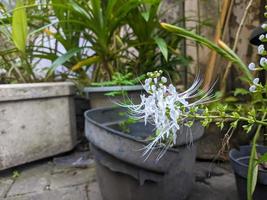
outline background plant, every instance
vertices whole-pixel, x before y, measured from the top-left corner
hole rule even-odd
[[[180,36],[193,40],[214,50],[221,55],[228,59],[236,65],[237,69],[243,72],[242,80],[251,85],[249,89],[237,88],[234,92],[234,96],[242,95],[242,99],[245,96],[246,101],[242,103],[234,101],[235,104],[227,104],[224,102],[219,103],[211,109],[206,108],[203,116],[197,115],[187,116],[190,117],[200,119],[203,125],[206,126],[215,121],[217,126],[222,129],[225,125],[225,123],[230,121],[230,131],[233,132],[237,128],[239,123],[244,123],[242,127],[246,133],[250,132],[256,126],[256,132],[252,142],[252,147],[249,164],[247,187],[247,195],[248,199],[252,199],[253,192],[254,192],[257,180],[257,175],[258,167],[260,162],[267,162],[266,155],[263,155],[259,160],[256,150],[256,145],[261,133],[262,128],[267,126],[267,121],[266,117],[267,109],[267,98],[266,100],[267,87],[266,83],[261,83],[259,78],[254,79],[250,70],[255,71],[267,70],[267,63],[265,46],[266,40],[265,35],[261,35],[259,39],[262,41],[263,45],[260,45],[258,51],[261,57],[262,57],[259,64],[252,63],[247,67],[242,61],[227,45],[222,42],[219,43],[219,46],[215,45],[206,39],[192,32],[179,27],[175,27],[167,24],[162,24],[163,28]],[[262,27],[267,30],[265,23]]]
[[[1,10],[1,32],[3,43],[10,43],[10,51],[3,46],[1,56],[2,66],[8,70],[12,69],[9,74],[12,79],[18,82],[53,81],[56,79],[63,79],[71,78],[84,85],[88,85],[92,82],[111,81],[114,73],[127,74],[132,74],[129,80],[146,72],[155,69],[160,68],[171,74],[176,70],[177,65],[188,65],[191,59],[182,54],[179,50],[181,38],[169,34],[161,29],[159,24],[160,18],[164,16],[165,12],[160,6],[161,0],[132,0],[128,1],[124,0],[113,0],[109,1],[93,0],[89,1],[83,0],[76,1],[70,0],[64,1],[60,0],[24,1],[17,0],[17,7],[13,10],[7,10],[2,3]],[[12,60],[15,57],[20,57],[21,64]],[[47,64],[41,68],[35,66],[43,65],[43,63]],[[19,12],[24,17],[17,17]],[[36,79],[36,71],[40,72]],[[21,32],[24,34],[15,34]],[[177,20],[177,24],[181,21]],[[20,40],[19,44],[16,40]]]

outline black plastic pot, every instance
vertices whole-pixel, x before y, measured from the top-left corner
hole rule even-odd
[[[247,188],[246,190],[247,180],[248,166],[249,158],[251,150],[251,145],[246,145],[248,146],[242,146],[241,145],[240,150],[232,149],[229,153],[230,161],[235,173],[237,188],[238,188],[239,196],[240,200],[246,200],[247,194]],[[266,200],[267,198],[267,170],[261,169],[259,169],[258,177],[258,181],[256,187],[253,197],[254,200]],[[261,154],[263,154],[267,152],[267,147],[263,146],[257,146],[257,151]]]
[[[188,197],[192,188],[194,181],[193,166],[194,168],[196,153],[196,148],[195,144],[188,146],[189,141],[196,142],[203,134],[203,128],[199,123],[195,123],[191,129],[184,128],[177,140],[180,144],[176,148],[167,150],[164,156],[158,161],[156,161],[159,151],[155,150],[151,154],[146,160],[143,155],[143,149],[147,144],[143,139],[152,134],[154,129],[152,125],[145,126],[143,122],[133,124],[129,127],[130,131],[128,134],[121,132],[117,129],[118,123],[122,121],[126,116],[119,113],[127,111],[122,108],[104,108],[91,110],[85,113],[86,121],[86,128],[85,126],[86,135],[91,144],[91,148],[94,154],[97,166],[97,178],[100,185],[101,193],[104,200],[146,200],[150,199],[157,200],[183,200]]]

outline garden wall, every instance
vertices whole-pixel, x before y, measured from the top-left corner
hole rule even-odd
[[[185,0],[185,16],[187,20],[186,23],[186,28],[193,28],[202,35],[206,36],[210,39],[214,40],[214,36],[216,32],[216,26],[218,22],[221,10],[222,4],[225,0]],[[261,0],[253,0],[243,27],[240,33],[240,37],[238,40],[236,52],[242,59],[246,65],[253,60],[255,62],[256,48],[249,44],[249,39],[251,32],[255,27],[259,26],[260,13],[260,9]],[[246,8],[250,0],[232,0],[229,11],[230,11],[230,15],[228,16],[224,30],[222,32],[222,40],[233,49],[233,47],[236,36],[237,31],[240,24]],[[211,52],[207,49],[196,44],[188,41],[187,54],[192,56],[194,59],[194,64],[190,67],[190,71],[195,74],[199,67],[202,71],[208,70],[207,66],[209,62]],[[217,57],[216,68],[217,75],[221,75],[227,64],[228,63]]]

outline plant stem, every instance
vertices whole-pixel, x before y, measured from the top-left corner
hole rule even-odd
[[[216,115],[209,115],[208,118],[214,119],[218,119],[218,121],[220,121],[224,119],[224,120],[226,119],[230,119],[228,120],[232,119],[245,121],[249,121],[250,119],[246,117],[241,117],[237,118],[233,116],[229,115],[222,116]],[[258,120],[256,118],[254,122],[260,125],[267,126],[267,122],[263,120]],[[200,119],[204,119],[208,117],[207,116],[195,115],[194,118]],[[265,112],[264,114],[266,114]]]

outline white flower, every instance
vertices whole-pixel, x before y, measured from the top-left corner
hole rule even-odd
[[[257,88],[255,87],[257,86],[254,85],[250,86],[249,91],[251,92],[255,92]]]
[[[167,83],[167,78],[163,76],[161,78],[162,83]]]
[[[263,44],[259,46],[258,47],[258,54],[260,54],[261,55],[265,53],[265,49]]]
[[[249,70],[253,71],[256,70],[256,66],[255,63],[250,63],[248,66]]]
[[[149,78],[145,80],[145,85],[143,87],[147,93],[148,92],[149,92],[151,88],[150,84],[151,84],[152,79],[150,78]]]
[[[159,79],[155,78],[153,79],[155,84],[157,84],[158,80]]]
[[[156,87],[157,86],[153,85],[151,87],[152,92],[155,92],[156,91]]]
[[[259,37],[259,40],[262,41],[265,39],[265,35],[263,34],[262,33]]]
[[[260,59],[260,65],[262,66],[266,66],[267,64],[267,59],[263,57],[263,58]]]
[[[267,29],[267,24],[263,24],[260,26],[264,29]]]
[[[254,86],[255,85],[259,84],[259,78],[255,78],[253,81]]]
[[[181,126],[185,126],[185,121],[191,109],[208,102],[211,98],[210,95],[211,89],[206,94],[197,92],[200,87],[202,83],[198,77],[189,89],[181,93],[178,93],[174,85],[170,84],[161,86],[159,84],[153,84],[151,87],[152,92],[145,96],[141,96],[141,104],[137,105],[125,105],[123,106],[129,108],[131,115],[137,119],[142,119],[146,123],[148,122],[154,125],[156,130],[156,135],[152,142],[147,145],[145,149],[144,155],[150,156],[149,155],[154,148],[154,147],[158,145],[166,148],[172,146],[176,143],[177,136],[181,127]],[[201,95],[203,96],[196,101],[192,101],[192,97],[193,98],[197,97]],[[164,76],[159,79],[163,82],[168,82]],[[158,160],[165,153],[161,152],[158,156]],[[145,83],[151,83],[151,80],[146,80]]]

